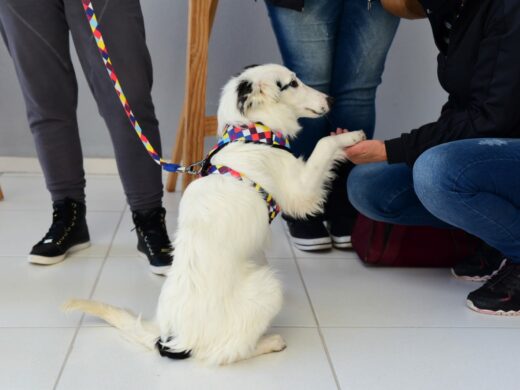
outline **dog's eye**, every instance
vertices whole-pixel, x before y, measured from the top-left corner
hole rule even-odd
[[[292,80],[290,84],[288,85],[293,88],[297,88],[299,84],[298,83],[296,80]]]
[[[276,84],[280,90],[281,88],[282,90],[282,83],[279,81],[277,81]]]

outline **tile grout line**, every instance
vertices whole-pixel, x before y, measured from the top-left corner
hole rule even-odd
[[[103,260],[93,284],[92,288],[88,296],[88,299],[91,299],[99,282],[101,275],[103,271],[111,250],[113,243],[118,232],[127,209],[126,204],[122,211],[118,222],[115,228],[106,253]],[[53,390],[56,390],[64,371],[69,358],[78,335],[83,323],[85,315],[82,314],[79,321],[78,325],[77,325],[68,349],[53,386]]]
[[[327,346],[321,329],[320,324],[311,299],[302,273],[290,239],[286,230],[284,228],[284,233],[286,238],[289,242],[290,247],[294,262],[301,281],[306,295],[316,324],[318,333],[324,350],[326,355],[326,358],[332,373],[334,381],[338,390],[341,390],[341,387]]]

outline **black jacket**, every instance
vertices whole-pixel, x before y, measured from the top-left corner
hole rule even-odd
[[[276,6],[278,6],[292,9],[300,11],[302,11],[304,6],[304,0],[266,0],[270,3]]]
[[[441,85],[449,94],[448,102],[443,106],[439,119],[435,122],[423,126],[399,137],[385,142],[389,163],[406,162],[411,167],[422,152],[436,145],[461,139],[493,137],[520,138],[520,0],[467,0],[458,20],[454,25],[448,47],[442,44],[443,12],[452,0],[422,0],[433,30],[434,38],[440,51],[438,58],[438,77]]]

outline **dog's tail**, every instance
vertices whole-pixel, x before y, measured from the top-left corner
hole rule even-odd
[[[135,315],[129,311],[114,306],[90,300],[71,299],[61,307],[66,311],[80,311],[100,318],[104,320],[109,324],[120,330],[124,337],[134,342],[142,345],[151,350],[154,349],[159,338],[159,332],[158,328],[154,323],[142,321],[140,317]]]

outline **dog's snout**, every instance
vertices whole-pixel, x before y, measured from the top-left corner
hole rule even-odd
[[[335,99],[333,97],[329,96],[327,96],[326,100],[328,104],[329,108],[333,106],[332,105],[334,104]]]

